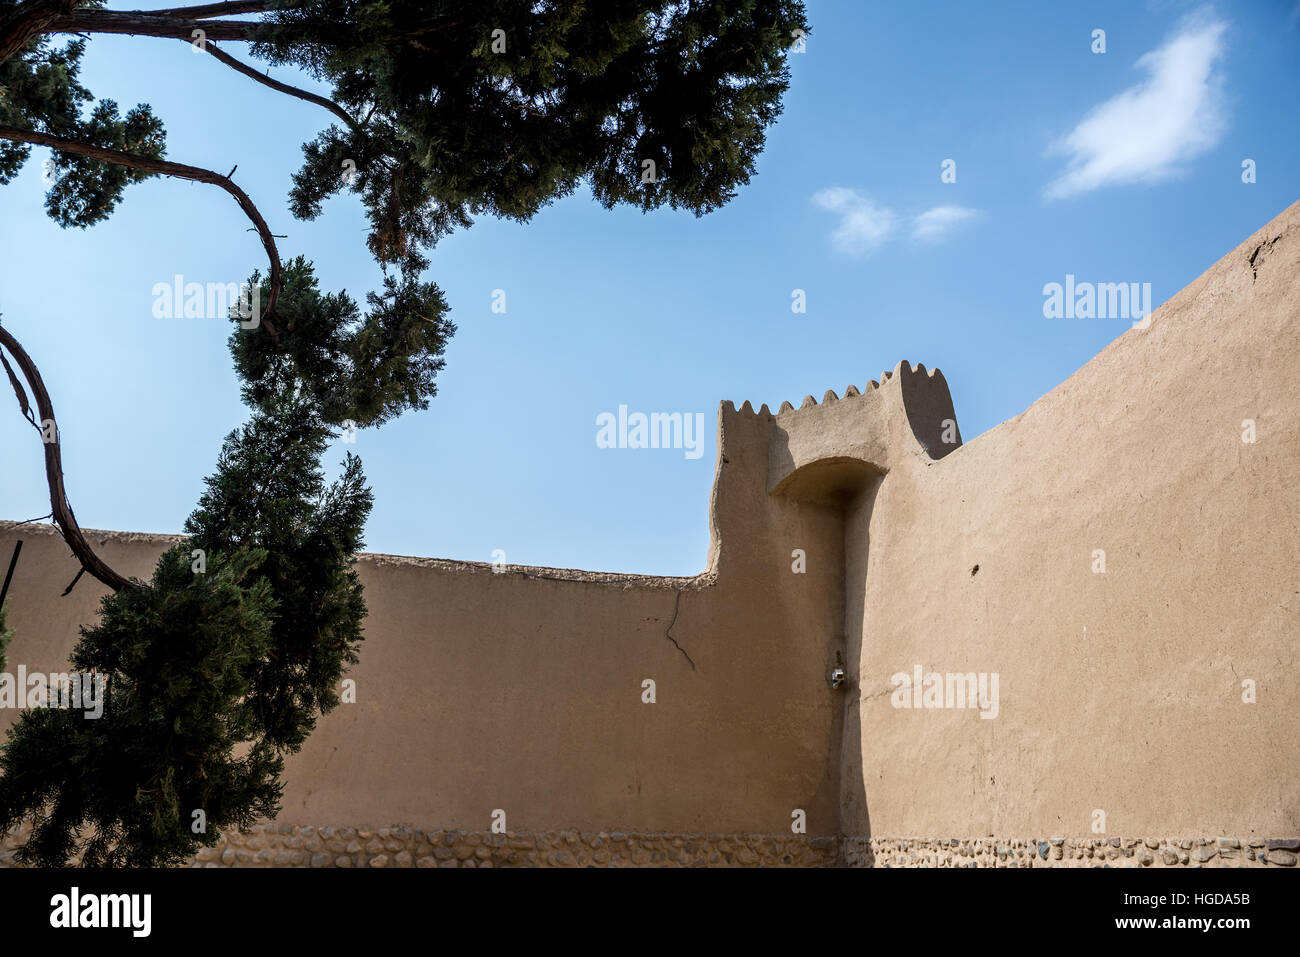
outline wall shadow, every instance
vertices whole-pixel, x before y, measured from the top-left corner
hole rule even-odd
[[[870,833],[870,819],[862,767],[862,744],[859,671],[864,642],[864,625],[869,559],[870,521],[885,471],[875,464],[846,457],[832,457],[805,464],[783,479],[771,493],[809,504],[837,509],[841,523],[842,606],[837,633],[828,638],[826,669],[843,668],[848,682],[831,693],[837,696],[829,737],[825,768],[818,796],[830,789],[833,803],[838,810],[836,829],[842,866],[873,866],[868,840]]]
[[[875,504],[884,475],[879,474],[857,491],[845,503],[844,554],[845,591],[844,614],[845,655],[850,683],[844,690],[840,718],[840,834],[845,864],[853,866],[873,866],[868,840],[871,835],[870,814],[863,770],[860,667],[864,651],[871,653],[870,637],[865,634],[864,623],[869,580],[870,524]]]

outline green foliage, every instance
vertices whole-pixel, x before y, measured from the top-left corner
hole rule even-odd
[[[144,104],[136,107],[122,117],[114,100],[95,101],[90,92],[77,81],[86,41],[78,39],[58,48],[44,38],[31,42],[26,50],[0,64],[0,123],[154,158],[162,158],[165,150],[163,125]],[[62,226],[85,227],[106,219],[117,205],[127,185],[147,179],[151,174],[103,163],[55,149],[47,175],[50,185],[45,203],[49,215]],[[0,186],[12,180],[30,156],[31,146],[0,140]],[[88,116],[84,109],[94,102]]]
[[[294,176],[289,207],[298,218],[315,219],[327,198],[347,190],[361,197],[371,223],[368,245],[378,261],[414,274],[428,265],[424,254],[439,238],[483,213],[524,221],[586,180],[604,206],[627,203],[649,211],[664,205],[703,214],[727,203],[750,178],[789,83],[786,59],[796,29],[808,32],[802,0],[481,0],[282,0],[261,20],[249,22],[252,53],[270,62],[301,67],[333,86],[333,97],[354,119],[354,125],[331,126],[304,147],[304,165]],[[83,117],[92,95],[77,81],[84,40],[59,48],[41,38],[0,67],[0,121],[160,159],[165,148],[162,124],[142,105],[121,117],[113,100],[102,100]],[[61,225],[85,226],[109,215],[126,185],[151,175],[56,153],[55,181],[46,204]],[[0,142],[0,185],[10,180],[30,154],[30,146]],[[654,180],[645,180],[646,160],[654,163]],[[0,0],[0,17],[15,4]]]
[[[191,548],[222,556],[254,549],[265,554],[253,569],[258,581],[266,583],[274,600],[269,661],[259,661],[250,678],[247,702],[266,741],[279,750],[296,751],[314,727],[316,714],[330,711],[338,702],[337,687],[346,666],[356,662],[365,610],[361,586],[352,566],[373,500],[357,457],[347,455],[340,479],[326,488],[318,463],[330,434],[307,400],[282,396],[267,403],[271,411],[259,410],[243,428],[229,438],[200,503],[185,525]]]
[[[30,816],[35,825],[19,859],[42,866],[63,866],[81,853],[84,866],[159,866],[180,862],[230,827],[244,827],[278,812],[283,755],[299,749],[320,715],[338,704],[338,684],[346,667],[356,662],[366,608],[353,564],[372,501],[358,459],[348,455],[339,479],[327,486],[318,465],[330,432],[307,400],[285,394],[267,400],[244,427],[229,435],[199,505],[185,526],[191,540],[162,555],[147,586],[122,590],[103,599],[99,624],[84,628],[69,661],[73,670],[105,676],[107,684],[102,716],[90,719],[82,710],[46,708],[24,711],[0,753],[0,833]],[[193,833],[196,809],[206,815],[206,830]]]
[[[74,669],[97,672],[107,678],[102,716],[92,720],[82,710],[42,708],[25,711],[9,733],[0,762],[0,831],[31,814],[35,828],[18,855],[23,862],[44,866],[64,866],[82,849],[84,866],[162,865],[176,862],[214,839],[220,827],[246,825],[274,811],[279,794],[280,757],[258,732],[255,715],[244,702],[250,675],[270,651],[273,601],[268,584],[250,580],[258,553],[211,557],[206,575],[192,575],[186,548],[180,545],[161,556],[149,588],[123,590],[104,599],[100,624],[84,629],[70,661]],[[207,814],[208,835],[190,833],[191,811],[200,808]]]
[[[120,200],[126,186],[149,178],[152,174],[97,161],[78,154],[55,150],[48,172],[52,181],[45,203],[47,211],[60,226],[86,227],[107,218]],[[79,124],[75,134],[76,139],[86,144],[160,159],[165,152],[163,125],[146,106],[137,106],[122,119],[113,100],[104,100],[97,103],[89,118]]]
[[[383,294],[368,294],[368,310],[363,318],[355,301],[346,294],[321,294],[312,266],[300,257],[286,264],[275,320],[279,340],[238,330],[232,334],[230,343],[237,370],[244,382],[243,397],[251,405],[258,408],[293,384],[298,384],[325,423],[337,425],[351,418],[357,427],[382,424],[407,409],[425,409],[436,391],[435,378],[444,365],[443,352],[456,327],[446,318],[449,308],[441,290],[434,284],[385,276]],[[269,285],[262,281],[262,302],[269,296]]]
[[[254,46],[255,55],[305,68],[334,86],[334,98],[362,123],[357,129],[333,126],[304,148],[305,164],[294,179],[290,208],[301,218],[315,218],[327,197],[348,189],[362,197],[371,220],[370,248],[379,261],[423,267],[420,250],[481,212],[523,221],[586,179],[604,206],[627,203],[649,210],[665,205],[702,214],[726,203],[750,178],[789,81],[785,60],[795,29],[806,29],[803,5],[797,0],[604,0],[590,5],[563,0],[442,0],[316,0],[282,4]],[[642,181],[645,160],[655,162],[655,182]],[[343,162],[355,162],[356,177],[341,176]]]
[[[358,458],[347,455],[337,479],[327,485],[319,464],[332,433],[322,409],[365,425],[425,399],[441,361],[442,337],[405,342],[402,287],[373,303],[368,321],[360,323],[350,299],[319,294],[309,264],[291,263],[283,356],[262,356],[263,331],[238,329],[230,339],[253,411],[248,423],[228,436],[197,507],[185,524],[189,540],[162,555],[149,582],[105,597],[98,625],[85,627],[70,659],[72,670],[105,676],[108,688],[101,717],[88,719],[80,709],[25,710],[0,750],[0,834],[29,816],[35,827],[19,856],[24,862],[57,867],[80,857],[85,866],[159,866],[182,861],[230,827],[246,827],[278,812],[283,755],[299,750],[320,715],[337,705],[341,677],[357,657],[366,610],[354,564],[372,502]],[[329,376],[318,376],[313,361],[346,360]],[[387,341],[389,330],[401,344],[391,355],[370,343]],[[331,382],[334,390],[324,397],[307,380]],[[206,831],[193,833],[195,810],[206,815]],[[426,288],[439,318],[446,305]]]

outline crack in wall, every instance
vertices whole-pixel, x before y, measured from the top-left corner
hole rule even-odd
[[[1278,243],[1295,227],[1290,225],[1279,233],[1259,243],[1249,257],[1248,262],[1252,275],[1252,282],[1257,280],[1258,267]],[[1260,253],[1264,254],[1262,259]]]
[[[696,665],[689,655],[671,634],[673,628],[677,620],[680,607],[680,599],[682,595],[682,591],[678,590],[676,594],[673,617],[666,630],[665,635],[686,659],[690,665],[693,671],[697,670]]]

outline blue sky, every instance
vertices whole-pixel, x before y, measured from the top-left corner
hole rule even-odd
[[[705,567],[718,400],[770,404],[865,382],[904,358],[944,370],[966,441],[1026,409],[1130,326],[1124,319],[1045,319],[1043,286],[1073,273],[1080,281],[1149,283],[1158,305],[1300,196],[1300,2],[1268,0],[1211,6],[1178,2],[889,4],[812,0],[807,51],[792,56],[793,84],[753,181],[725,208],[708,216],[601,209],[583,189],[523,224],[485,220],[439,244],[427,275],[445,289],[458,327],[431,407],[330,450],[331,466],[349,449],[362,456],[377,500],[366,535],[368,550],[489,562],[498,548],[510,563],[662,574],[694,574]],[[244,419],[220,319],[155,319],[152,288],[161,281],[238,282],[264,263],[259,244],[232,200],[218,188],[158,178],[131,188],[112,220],[86,231],[61,231],[44,215],[40,149],[20,178],[0,191],[0,314],[42,368],[59,417],[70,500],[83,527],[175,533],[195,503],[224,435]],[[303,144],[330,122],[324,110],[271,92],[176,41],[95,36],[86,55],[85,82],[98,96],[151,104],[168,128],[168,158],[236,175],[278,234],[282,255],[312,258],[324,287],[363,296],[382,275],[364,249],[365,220],[355,199],[337,198],[314,224],[292,220],[285,199]],[[39,440],[14,407],[0,416],[0,517],[22,520],[49,512]],[[598,449],[596,418],[623,405],[633,411],[705,413],[705,446],[698,459],[673,449]],[[792,312],[792,290],[805,290],[807,313]],[[1254,159],[1257,182],[1242,183],[1242,160]],[[943,160],[955,160],[956,182],[941,182]],[[506,291],[506,313],[492,313],[495,289]],[[1094,29],[1105,30],[1105,53],[1092,53]],[[277,69],[286,82],[312,83]]]

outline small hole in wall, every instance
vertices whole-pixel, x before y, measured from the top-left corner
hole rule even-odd
[[[970,573],[972,577],[976,575],[980,568],[979,564],[975,564],[972,568]]]

